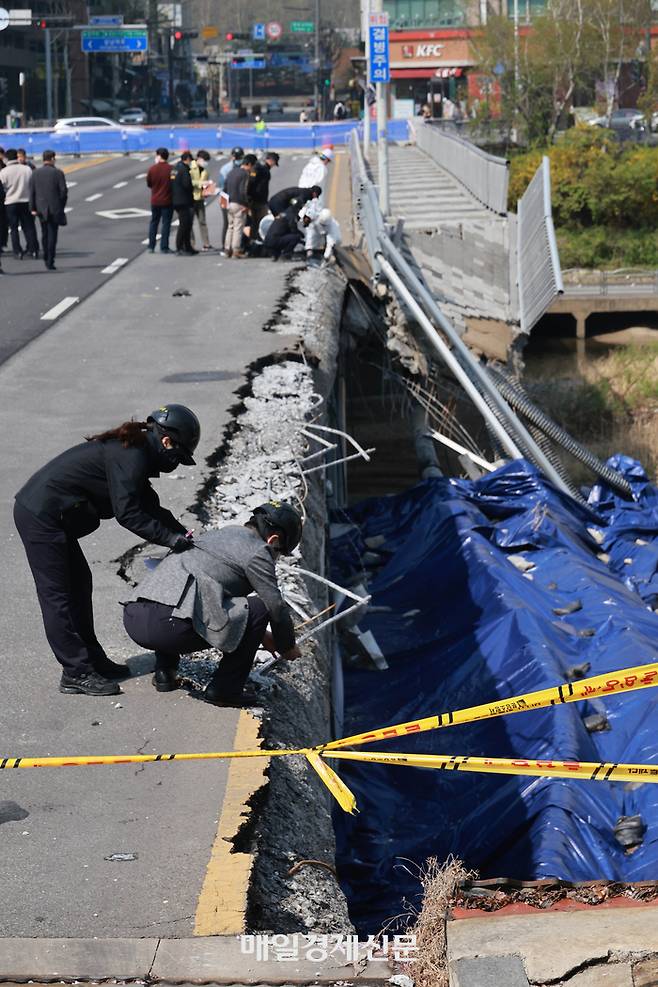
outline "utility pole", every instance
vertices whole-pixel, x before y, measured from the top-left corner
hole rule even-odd
[[[172,122],[175,118],[174,91],[174,58],[173,54],[174,38],[174,29],[170,27],[167,34],[168,75],[168,95],[170,110],[170,118]]]
[[[315,0],[314,49],[314,64],[315,68],[314,75],[314,98],[315,110],[318,121],[321,119],[319,100],[319,84],[320,62],[320,0]]]
[[[370,34],[369,26],[370,16],[370,0],[363,0],[363,18],[362,22],[365,39],[366,73],[365,74],[364,107],[363,142],[363,152],[366,159],[368,158],[370,150],[370,104],[368,100],[369,92],[370,64],[369,36]]]
[[[51,29],[46,27],[44,31],[45,55],[46,81],[46,108],[48,123],[52,122],[53,116],[52,81],[52,63],[51,40]]]
[[[518,139],[517,128],[519,93],[520,81],[519,48],[519,0],[514,0],[513,9],[514,54],[514,120],[513,137],[515,144]]]
[[[390,211],[387,121],[388,83],[376,82],[377,134],[378,164],[379,206],[385,217]],[[382,0],[374,0],[374,9],[373,13],[382,14],[383,6]],[[388,37],[388,26],[385,31]]]

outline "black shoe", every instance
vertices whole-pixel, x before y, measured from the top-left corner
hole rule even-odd
[[[161,248],[160,252],[166,254],[170,254],[174,252],[171,249],[167,248]]]
[[[13,252],[13,256],[15,259],[22,260],[24,256],[25,252],[21,250],[21,251],[17,252]]]
[[[32,251],[31,250],[30,255],[33,259],[38,259],[39,257],[39,252],[37,251]]]
[[[254,690],[247,687],[240,693],[236,695],[222,694],[221,690],[213,686],[212,679],[202,694],[205,701],[214,705],[225,708],[246,708],[261,705],[262,701]]]
[[[52,264],[47,265],[47,269],[51,271],[56,271],[57,269],[54,263]]]
[[[121,691],[117,683],[106,678],[95,672],[85,672],[78,676],[72,676],[63,671],[58,691],[64,694],[81,694],[93,696],[107,696],[120,695]]]
[[[130,669],[127,664],[120,664],[114,662],[106,656],[103,658],[97,659],[93,661],[94,667],[94,671],[99,675],[110,680],[117,680],[131,677]]]
[[[180,688],[181,683],[174,669],[160,669],[156,668],[155,672],[152,679],[152,683],[157,692],[169,692],[174,691]]]
[[[278,254],[274,254],[271,259],[273,263],[274,262],[278,262],[280,258],[280,255]]]

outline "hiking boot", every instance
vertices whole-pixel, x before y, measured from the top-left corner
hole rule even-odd
[[[130,669],[127,664],[119,664],[114,662],[106,656],[93,660],[94,671],[104,678],[111,680],[117,680],[127,678],[131,676]]]
[[[60,680],[59,691],[64,694],[81,694],[93,696],[109,696],[120,695],[121,691],[117,683],[106,678],[96,672],[85,672],[76,676],[63,672]]]

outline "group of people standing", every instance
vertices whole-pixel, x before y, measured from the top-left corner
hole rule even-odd
[[[268,151],[262,159],[235,146],[221,169],[216,184],[209,178],[208,165],[210,157],[207,151],[183,151],[175,167],[170,166],[167,148],[158,148],[155,163],[147,171],[146,182],[151,191],[151,221],[149,229],[149,251],[154,253],[159,229],[161,253],[172,253],[169,244],[171,222],[175,210],[179,223],[176,239],[176,254],[192,256],[198,253],[193,242],[193,225],[197,220],[203,250],[211,249],[206,218],[206,202],[218,189],[222,220],[222,255],[234,259],[241,259],[263,250],[276,261],[281,257],[290,257],[298,245],[305,244],[307,258],[324,249],[324,258],[329,259],[335,245],[341,242],[340,226],[322,203],[323,187],[333,156],[333,147],[325,146],[307,162],[296,185],[270,196],[270,182],[273,169],[279,166],[280,157],[276,152]]]
[[[39,259],[40,251],[36,229],[35,218],[39,219],[41,230],[41,252],[46,268],[55,271],[55,257],[59,228],[67,223],[65,211],[68,191],[64,173],[55,165],[56,153],[52,150],[45,150],[42,155],[43,165],[37,169],[29,160],[24,149],[0,149],[0,253],[6,249],[10,238],[12,254],[17,259],[22,259],[27,255],[35,259]]]
[[[194,220],[198,223],[203,251],[211,250],[205,211],[205,199],[215,192],[214,183],[210,180],[207,166],[210,160],[210,154],[201,148],[194,156],[189,150],[183,151],[174,169],[169,163],[169,150],[163,147],[157,150],[155,163],[148,169],[146,182],[151,191],[151,220],[149,228],[148,248],[151,253],[155,251],[158,234],[160,228],[160,252],[172,253],[169,246],[170,232],[174,210],[179,222],[176,235],[176,255],[194,256],[199,253],[194,244]]]

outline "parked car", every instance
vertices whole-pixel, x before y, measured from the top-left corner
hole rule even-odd
[[[80,129],[98,130],[102,129],[109,130],[129,130],[132,132],[142,132],[142,128],[131,126],[125,126],[108,118],[100,117],[78,117],[74,118],[62,118],[57,120],[53,128],[54,132],[66,132],[72,130],[82,130]]]
[[[139,107],[128,107],[123,111],[119,117],[119,123],[124,124],[142,125],[146,123],[147,119],[146,111]]]
[[[208,119],[208,112],[206,100],[194,100],[190,105],[187,112],[188,119]]]
[[[612,111],[609,123],[606,115],[596,117],[589,121],[590,125],[594,125],[602,127],[608,127],[613,130],[634,129],[632,130],[641,129],[645,126],[645,119],[643,114],[635,108],[623,108]]]
[[[284,113],[284,105],[282,101],[277,99],[272,99],[267,102],[266,107],[266,114],[271,115]]]

